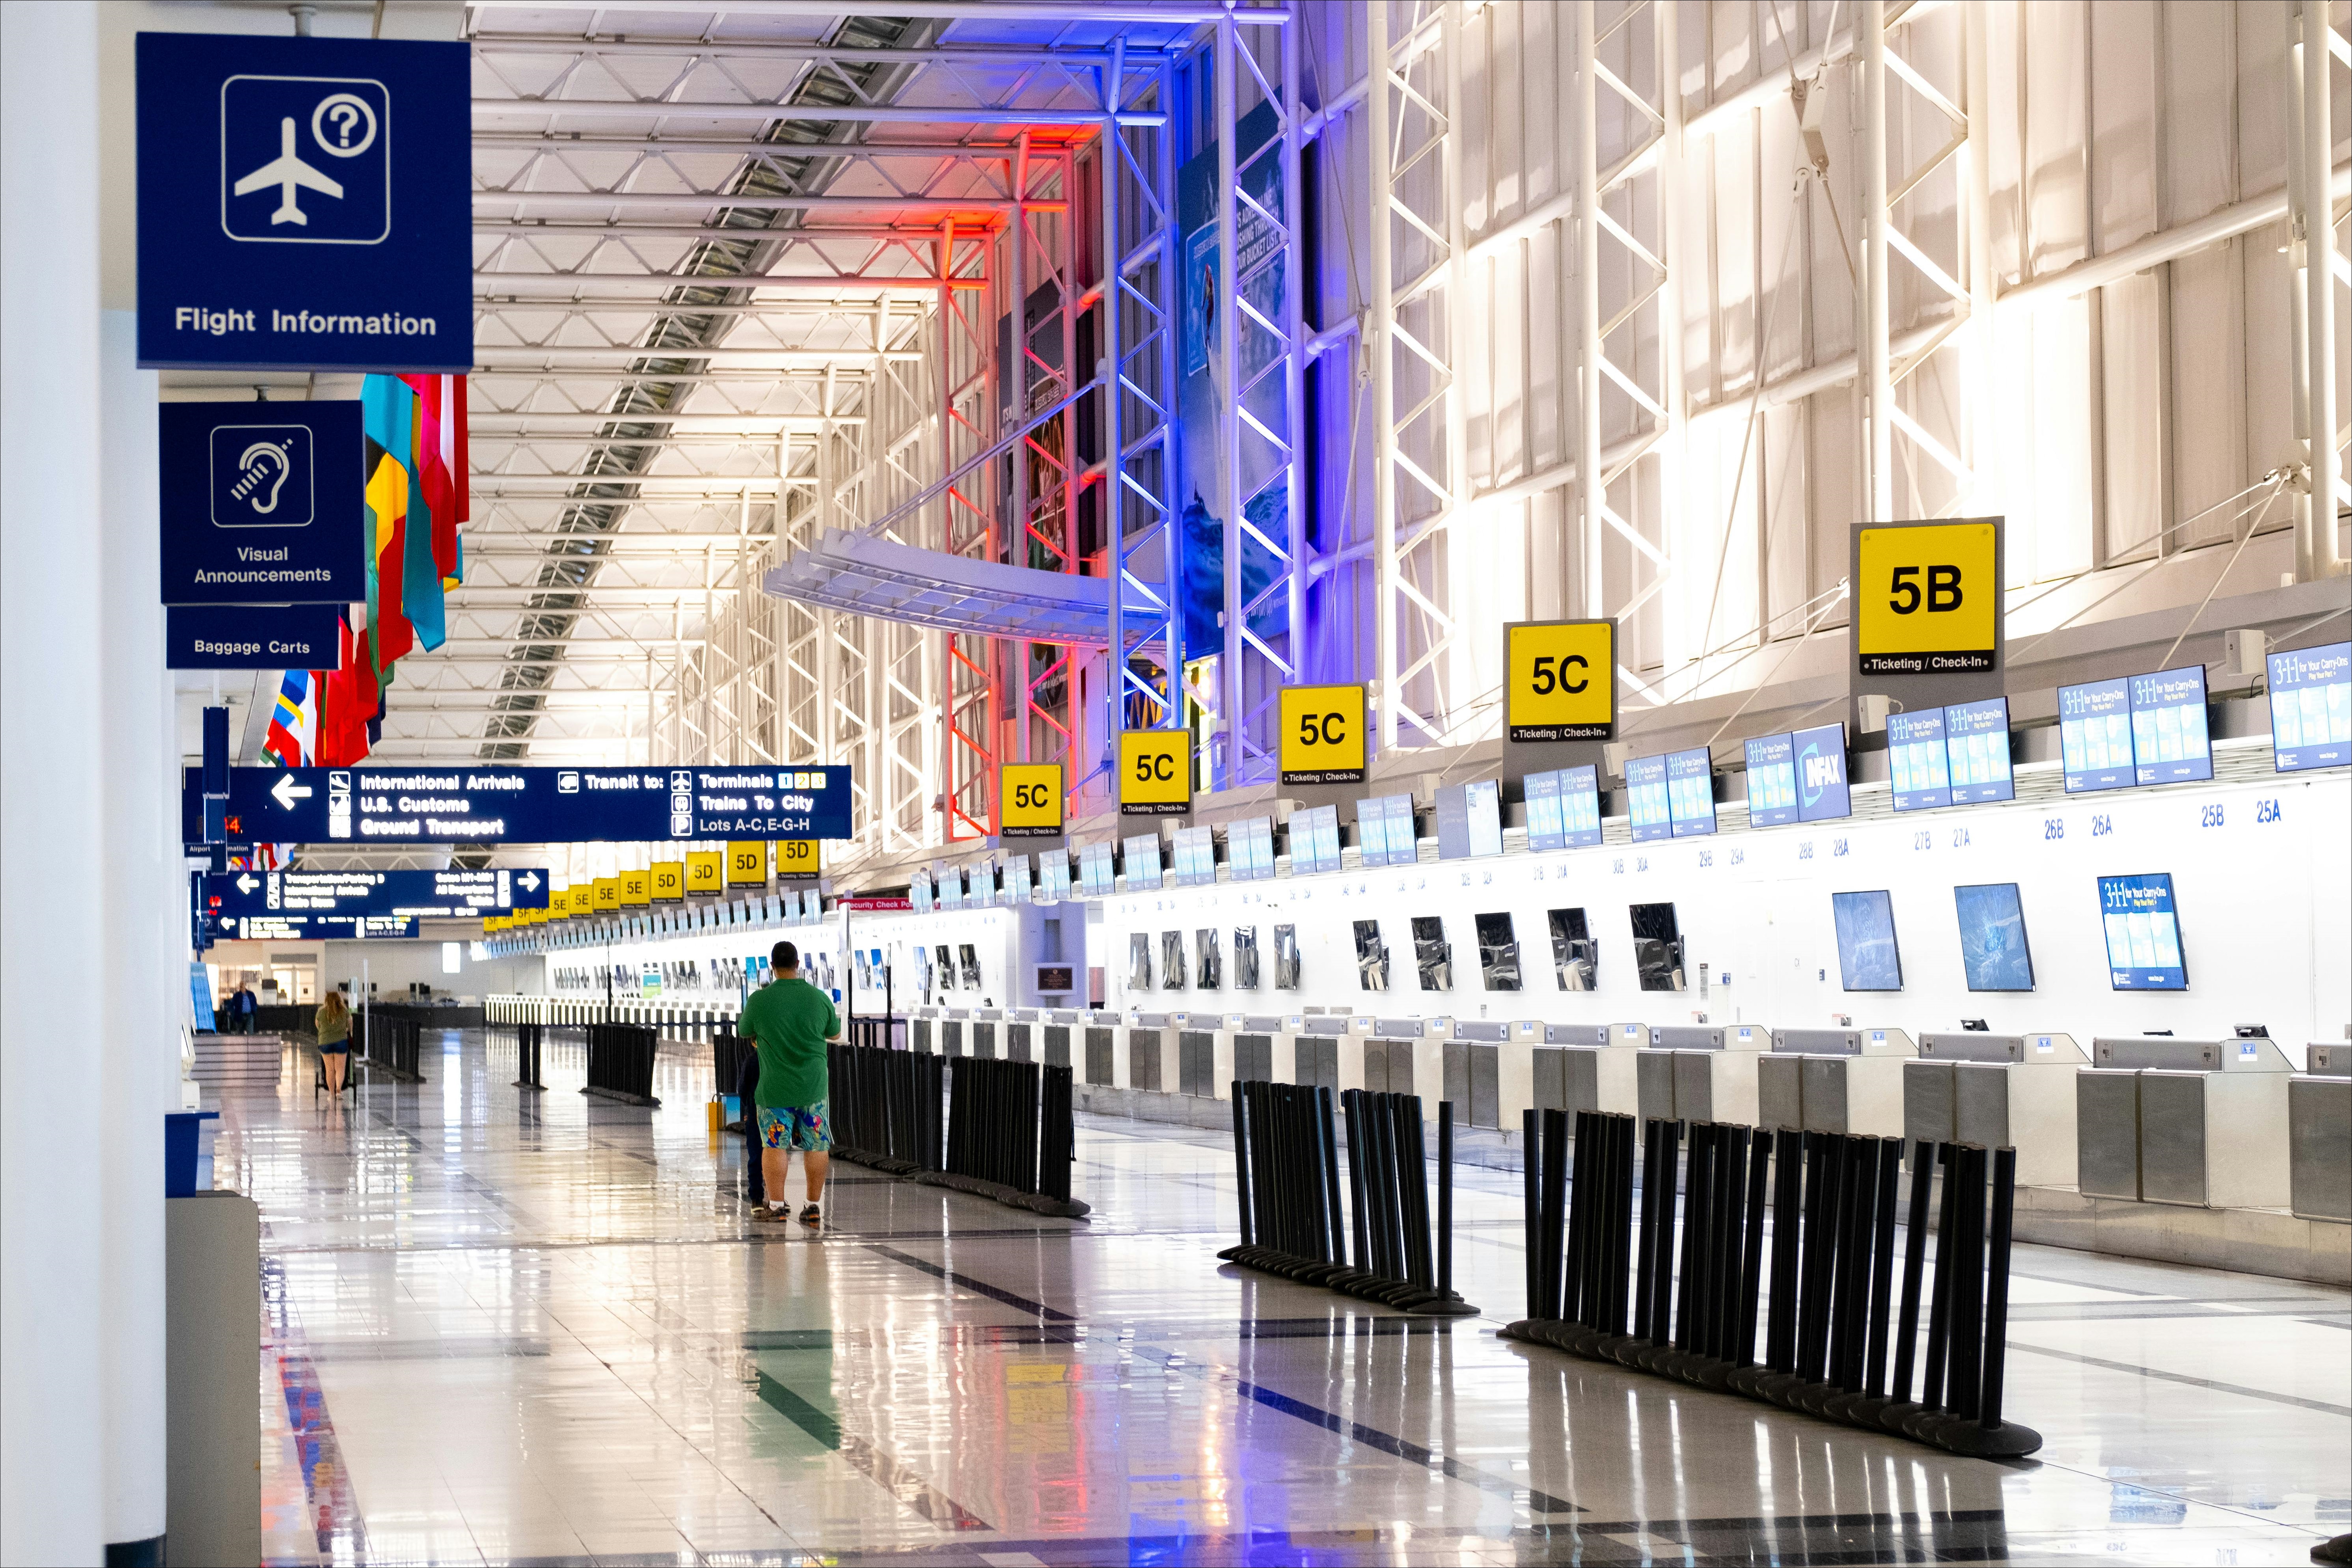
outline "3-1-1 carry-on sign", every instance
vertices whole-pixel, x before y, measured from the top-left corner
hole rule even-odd
[[[464,373],[472,361],[469,49],[466,44],[227,35],[142,33],[137,37],[139,361],[142,367],[383,371]]]

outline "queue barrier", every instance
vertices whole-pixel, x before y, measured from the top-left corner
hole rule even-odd
[[[1467,1316],[1476,1312],[1452,1288],[1453,1104],[1439,1106],[1435,1214],[1432,1216],[1421,1100],[1411,1094],[1350,1089],[1338,1096],[1347,1132],[1347,1207],[1343,1211],[1333,1096],[1326,1086],[1235,1080],[1231,1086],[1242,1242],[1217,1254],[1224,1260],[1421,1315]]]
[[[1641,1124],[1640,1180],[1636,1181],[1636,1118],[1589,1111],[1570,1117],[1556,1110],[1524,1113],[1528,1315],[1501,1334],[1980,1457],[2021,1457],[2040,1448],[2040,1434],[2003,1418],[2002,1394],[2016,1151],[1945,1143],[1911,1145],[1911,1184],[1897,1293],[1897,1197],[1906,1146],[1900,1138],[1650,1119]],[[1920,1325],[1931,1197],[1937,1186],[1935,1275],[1926,1292],[1927,1321],[1922,1367]]]
[[[516,1087],[543,1090],[542,1056],[544,1025],[535,1021],[520,1021],[511,1025],[518,1040],[518,1078],[514,1082]]]
[[[657,1031],[647,1025],[591,1023],[584,1027],[587,1049],[586,1083],[582,1092],[657,1109],[661,1102],[652,1094],[654,1065],[658,1045]]]
[[[1070,1070],[1036,1063],[947,1056],[838,1043],[829,1050],[830,1103],[836,1154],[851,1161],[929,1185],[942,1186],[1051,1216],[1079,1218],[1091,1208],[1071,1196],[1075,1127]]]
[[[371,1068],[385,1071],[397,1080],[413,1082],[423,1082],[419,1064],[421,1028],[415,1021],[372,1008],[356,1010],[352,1015],[352,1038],[354,1052],[365,1060]]]
[[[748,1068],[751,1083],[756,1090],[758,1061],[755,1041],[733,1033],[731,1019],[716,1026],[710,1036],[714,1092],[723,1097],[730,1092],[729,1086],[743,1081]],[[742,1120],[757,1134],[756,1115],[751,1113],[753,1099],[746,1094],[738,1103],[746,1109]]]

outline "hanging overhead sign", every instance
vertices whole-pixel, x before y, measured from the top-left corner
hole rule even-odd
[[[1065,793],[1062,766],[1057,763],[1006,763],[1000,766],[999,837],[1011,840],[1059,838],[1064,831]]]
[[[688,852],[685,862],[686,892],[698,894],[717,894],[723,891],[726,857],[724,852]]]
[[[730,841],[726,853],[726,884],[730,887],[767,885],[769,852],[766,842],[760,841]]]
[[[367,599],[364,535],[364,454],[359,402],[171,402],[159,407],[161,602],[169,605],[344,605]]]
[[[775,873],[780,881],[793,883],[814,883],[822,875],[822,855],[821,841],[814,840],[784,840],[776,841],[773,847]]]
[[[686,869],[683,862],[656,862],[651,865],[648,874],[649,901],[653,903],[673,903],[681,901],[684,895]]]
[[[1365,781],[1369,758],[1367,692],[1362,685],[1284,687],[1279,693],[1278,781],[1286,785],[1347,784]]]
[[[1612,737],[1616,714],[1615,622],[1609,620],[1513,623],[1506,627],[1505,719],[1507,739],[1522,743],[1604,739]]]
[[[251,35],[141,33],[136,40],[139,364],[150,368],[225,368],[466,372],[473,361],[470,47],[463,43],[280,37]]]
[[[336,670],[341,668],[341,630],[345,613],[341,604],[303,604],[299,605],[173,606],[166,611],[166,668],[177,670],[221,670],[242,671],[297,669]]]
[[[1192,809],[1192,736],[1187,729],[1122,730],[1119,738],[1118,793],[1121,816],[1182,816]]]
[[[646,842],[668,840],[819,839],[850,837],[850,770],[846,766],[782,770],[743,768],[576,768],[447,765],[345,768],[231,768],[227,816],[238,820],[241,841],[384,843]]]
[[[1856,525],[1854,531],[1853,638],[1858,673],[1866,675],[1927,675],[1998,670],[2002,644],[2002,530],[1999,517],[1959,520]]]
[[[263,915],[466,918],[547,906],[551,886],[546,873],[536,868],[482,868],[478,869],[288,871],[231,873],[207,879],[209,894],[222,915]]]
[[[299,915],[257,915],[220,916],[215,923],[218,933],[223,938],[248,940],[310,940],[358,938],[414,939],[419,935],[419,921],[414,916]]]

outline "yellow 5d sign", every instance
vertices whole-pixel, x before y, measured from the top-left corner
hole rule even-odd
[[[722,891],[727,857],[722,852],[688,852],[686,862],[686,891],[690,894],[717,894]]]
[[[648,872],[648,887],[650,899],[654,902],[678,902],[682,900],[685,889],[685,862],[654,862]]]
[[[1860,673],[1870,674],[1915,674],[1999,669],[2002,592],[2000,519],[1986,518],[1950,522],[1859,525],[1856,529],[1854,565],[1854,638]]]
[[[623,871],[619,876],[619,904],[624,907],[646,906],[650,901],[650,884],[649,873],[642,869]]]
[[[1615,714],[1614,621],[1601,620],[1514,623],[1506,627],[1505,722],[1507,739],[1520,743],[1604,739],[1612,736]]]
[[[1367,694],[1363,685],[1287,687],[1279,692],[1278,780],[1284,785],[1360,783],[1365,781],[1369,753]]]
[[[765,886],[768,880],[768,848],[765,841],[730,841],[726,851],[726,886]]]
[[[779,877],[787,880],[814,880],[820,876],[822,857],[819,840],[789,840],[774,841],[775,870]]]
[[[1192,737],[1187,729],[1124,730],[1119,737],[1118,794],[1120,815],[1147,817],[1185,814],[1192,805]]]
[[[999,835],[1005,839],[1047,839],[1060,837],[1064,829],[1065,789],[1062,767],[1055,763],[1006,764],[1000,768]]]

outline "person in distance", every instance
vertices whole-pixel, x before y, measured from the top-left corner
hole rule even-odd
[[[841,1039],[841,1023],[829,998],[801,977],[799,951],[791,941],[778,941],[771,951],[772,979],[747,998],[738,1024],[739,1032],[755,1041],[761,1070],[754,1094],[767,1202],[752,1215],[755,1221],[778,1222],[791,1214],[784,1189],[792,1150],[802,1153],[806,1198],[800,1220],[813,1228],[822,1224],[821,1201],[832,1143],[828,1118],[828,1047]]]

